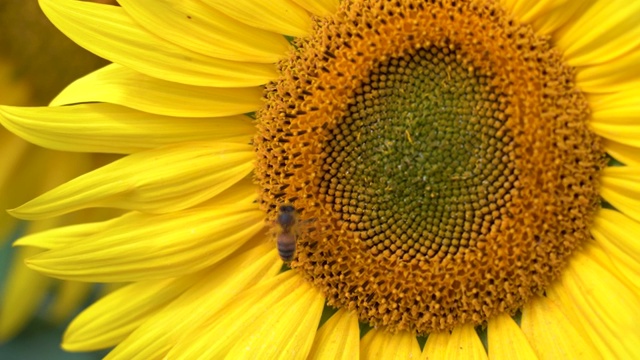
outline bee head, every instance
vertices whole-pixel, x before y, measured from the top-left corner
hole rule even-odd
[[[292,205],[288,204],[284,204],[286,205],[282,205],[279,207],[279,211],[282,213],[293,213],[295,212],[295,208]]]

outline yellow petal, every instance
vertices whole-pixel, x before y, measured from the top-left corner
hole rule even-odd
[[[235,183],[230,187],[214,197],[202,203],[203,206],[230,205],[232,206],[236,204],[255,201],[257,188],[253,180],[253,175],[249,174]]]
[[[224,0],[203,0],[204,3],[222,12],[231,17],[248,25],[282,34],[300,37],[308,34],[312,24],[309,14],[303,9],[290,0],[274,0],[266,1],[244,0],[236,0],[232,1]]]
[[[130,212],[106,221],[94,222],[89,222],[66,226],[56,226],[44,231],[29,234],[21,238],[14,242],[14,246],[31,246],[46,249],[52,249],[65,246],[75,242],[82,242],[89,237],[117,226],[123,223],[139,221],[140,213],[136,212]],[[249,175],[220,194],[207,201],[202,203],[202,206],[231,206],[242,203],[251,203],[255,198],[255,186]]]
[[[147,359],[163,358],[176,343],[181,336],[190,329],[196,329],[229,303],[240,292],[261,282],[273,278],[279,271],[282,264],[272,244],[263,242],[261,245],[245,252],[235,255],[216,265],[203,277],[197,283],[144,323],[108,354],[107,359],[130,359],[134,358]]]
[[[510,316],[506,314],[500,314],[490,319],[488,323],[488,346],[489,358],[493,360],[504,359],[538,359],[522,331]]]
[[[593,110],[590,126],[596,134],[606,138],[611,139],[617,142],[636,147],[640,147],[640,103],[638,99],[640,96],[639,89],[632,89],[632,90],[599,97],[596,99],[588,99]]]
[[[130,153],[180,142],[201,141],[216,141],[248,143],[255,130],[250,118],[243,115],[220,118],[179,118],[157,115],[111,104],[81,104],[83,105],[56,107],[12,107],[0,106],[0,123],[17,135],[35,144],[54,150],[109,153]]]
[[[145,0],[123,0],[118,2],[132,18],[151,33],[159,36],[173,43],[204,55],[229,60],[262,63],[274,63],[284,57],[290,46],[287,40],[280,34],[273,33],[250,26],[235,20],[214,9],[194,0],[167,1]]]
[[[16,199],[22,199],[30,194],[54,187],[81,173],[89,171],[92,165],[90,160],[98,160],[94,157],[93,159],[84,154],[57,152],[32,146],[23,155],[24,163],[12,173],[13,177],[2,191],[0,198],[0,204],[7,202],[14,204]],[[3,230],[8,236],[0,240],[11,240],[23,233],[30,235],[37,232],[54,228],[70,222],[81,221],[91,215],[84,212],[73,218],[68,217],[48,219],[38,222],[17,224],[13,221],[7,222],[2,221],[1,225],[7,226]],[[22,260],[18,268],[25,268]],[[14,218],[8,215],[10,219]]]
[[[200,208],[161,215],[148,215],[140,214],[136,217],[131,216],[119,222],[111,228],[91,236],[80,242],[75,242],[63,247],[53,249],[28,259],[27,266],[51,276],[64,279],[97,282],[122,282],[139,281],[178,276],[199,271],[223,259],[263,229],[264,223],[264,213],[255,209],[256,205],[250,203],[228,206]]]
[[[93,169],[103,159],[94,155],[90,157],[85,154],[53,151],[33,146],[23,141],[29,148],[17,159],[21,161],[17,167],[12,170],[3,188],[0,188],[0,209],[7,209],[9,205],[14,206],[23,202],[34,196],[61,184],[77,176]],[[4,240],[15,238],[16,224],[13,217],[4,211],[0,211],[4,216],[0,216],[0,230],[6,234],[11,233],[11,237],[5,237]],[[8,151],[15,150],[19,151],[21,147],[3,148]],[[48,223],[49,228],[61,225],[58,223]],[[13,161],[8,153],[1,153],[7,156],[7,161]],[[77,214],[82,218],[86,214]],[[107,156],[112,160],[113,156]],[[15,139],[14,135],[10,136]]]
[[[631,166],[640,166],[640,148],[627,145],[611,140],[605,139],[603,143],[606,152],[617,160],[624,164]]]
[[[336,12],[338,8],[339,4],[339,0],[293,0],[297,5],[314,14],[320,16],[328,16]]]
[[[198,279],[203,275],[199,273],[192,275],[178,278],[134,283],[117,290],[109,294],[93,304],[77,316],[71,323],[64,334],[63,346],[66,351],[91,351],[111,347],[116,345],[151,316],[179,296]]]
[[[417,359],[421,356],[421,351],[415,334],[405,331],[403,331],[393,334],[384,330],[372,329],[361,339],[360,350],[360,359],[364,360],[391,359],[403,360],[412,358]]]
[[[52,280],[35,272],[24,265],[24,259],[40,252],[41,250],[33,248],[17,249],[12,258],[10,267],[6,281],[2,289],[2,295],[0,303],[0,341],[7,341],[21,331],[28,323],[35,314],[38,308],[44,300],[46,294],[52,284]]]
[[[640,48],[638,48],[625,55],[604,63],[577,69],[576,78],[576,84],[582,90],[588,93],[611,93],[625,91],[632,91],[639,88],[640,79]]]
[[[594,262],[608,271],[611,275],[616,277],[622,284],[631,290],[636,296],[638,300],[636,301],[640,302],[640,284],[637,280],[640,274],[638,270],[639,262],[635,262],[631,264],[623,263],[616,263],[617,258],[607,251],[607,250],[603,243],[591,243],[592,249],[589,250],[589,254]]]
[[[99,222],[87,223],[65,226],[55,227],[44,231],[26,235],[14,242],[14,246],[31,246],[43,249],[52,249],[62,247],[74,242],[79,242],[90,236],[111,228],[116,224],[123,221],[128,221],[126,219],[134,220],[139,218],[140,214],[136,212],[132,212],[111,220]]]
[[[455,327],[451,334],[447,332],[442,332],[429,334],[421,359],[426,360],[456,359],[483,360],[487,360],[487,353],[472,324],[467,324]]]
[[[637,118],[637,114],[639,107],[637,99],[640,97],[640,88],[632,88],[628,90],[620,92],[600,94],[587,94],[587,98],[592,112],[592,122],[627,124],[633,123]]]
[[[447,344],[447,352],[446,359],[461,359],[478,360],[487,359],[487,354],[483,345],[474,328],[471,324],[459,326],[453,329],[450,339]]]
[[[16,217],[30,220],[55,216],[81,209],[92,207],[110,207],[156,213],[164,213],[176,211],[196,205],[222,192],[247,175],[252,169],[253,151],[249,145],[216,143],[184,143],[133,154],[74,179],[9,212]]]
[[[621,271],[633,286],[640,289],[640,245],[637,240],[637,236],[640,232],[640,224],[628,218],[628,217],[617,211],[606,209],[601,209],[598,213],[591,229],[592,234],[597,241],[599,246],[607,253],[618,270]]]
[[[451,334],[447,331],[443,332],[438,332],[429,334],[423,351],[420,359],[425,360],[447,360],[452,359],[447,357],[447,353],[448,345],[451,339]]]
[[[112,103],[129,107],[138,110],[154,114],[181,117],[217,117],[247,113],[258,109],[262,104],[261,98],[262,89],[258,87],[240,88],[224,88],[195,86],[176,83],[150,77],[138,72],[116,64],[111,64],[88,75],[70,84],[51,102],[51,106],[58,106],[81,103],[100,102]]]
[[[505,7],[509,12],[517,17],[520,22],[527,23],[544,16],[546,14],[553,8],[563,5],[566,1],[550,0],[531,1],[523,0],[503,0]]]
[[[587,11],[592,4],[599,0],[584,0],[580,1],[562,0],[552,0],[546,7],[546,12],[537,13],[537,16],[532,16],[530,20],[532,26],[539,35],[551,35],[554,43],[561,34],[561,30],[574,23]],[[514,1],[521,5],[529,4],[529,6],[536,3],[526,0],[507,0]],[[529,8],[526,5],[524,9]]]
[[[344,310],[340,309],[318,330],[312,347],[308,359],[313,360],[333,359],[338,360],[357,360],[359,357],[360,335],[357,316]]]
[[[524,334],[533,348],[539,359],[543,360],[547,359],[551,360],[562,359],[601,359],[596,349],[588,338],[583,337],[575,327],[556,305],[552,301],[545,297],[537,297],[529,302],[522,311],[522,316],[521,327]]]
[[[603,198],[623,213],[636,221],[640,221],[640,167],[620,166],[622,167],[608,167],[604,169],[601,179],[601,186],[600,193]]]
[[[598,1],[582,16],[569,26],[557,40],[557,45],[563,50],[565,58],[571,66],[581,66],[599,64],[622,56],[640,44],[640,25],[637,20],[640,15],[640,2],[624,0],[609,0],[607,1]]]
[[[601,260],[607,256],[600,256],[601,250],[595,246],[587,246],[584,250],[573,255],[569,265],[563,274],[562,287],[555,290],[558,292],[565,291],[566,295],[558,298],[564,299],[564,307],[573,307],[578,320],[589,335],[593,343],[604,358],[629,359],[640,358],[640,349],[637,345],[640,338],[640,300],[637,293],[632,290],[612,273],[616,268],[610,263],[603,267]],[[599,262],[595,262],[594,258],[600,258]]]
[[[167,357],[178,359],[220,359],[224,358],[233,359],[259,358],[264,359],[306,359],[313,341],[323,308],[324,298],[320,292],[293,271],[287,271],[240,294],[218,313],[212,321],[184,334],[183,338],[170,352]]]
[[[104,5],[88,2],[64,0],[40,0],[41,8],[53,24],[76,43],[99,56],[147,75],[151,77],[186,84],[204,86],[253,86],[266,83],[277,75],[273,64],[244,63],[214,58],[192,51],[163,39],[145,29],[131,19],[121,7]]]

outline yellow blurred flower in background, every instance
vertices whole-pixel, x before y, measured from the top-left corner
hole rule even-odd
[[[0,7],[0,104],[20,106],[46,105],[67,83],[107,63],[107,62],[82,49],[56,30],[45,17],[36,2],[4,1]],[[24,234],[41,231],[63,225],[96,218],[97,212],[30,223],[21,222],[1,210],[0,215],[0,237],[2,245],[0,308],[0,343],[6,343],[21,333],[31,322],[35,320],[31,334],[38,333],[37,324],[47,323],[43,327],[49,330],[69,321],[70,317],[84,306],[94,290],[92,284],[51,279],[27,268],[23,260],[43,250],[32,247],[11,248],[11,241]],[[5,209],[12,208],[39,194],[63,183],[112,159],[84,153],[69,153],[45,149],[31,144],[0,127],[0,152],[2,159],[0,166],[0,208]],[[32,338],[29,345],[43,351],[42,355],[53,356],[56,349],[46,349]],[[4,353],[21,345],[11,345],[0,353],[3,358],[20,355],[16,353]]]

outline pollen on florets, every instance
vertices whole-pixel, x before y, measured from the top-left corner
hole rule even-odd
[[[356,311],[362,321],[391,330],[411,329],[421,333],[450,329],[461,323],[481,324],[494,314],[517,311],[534,294],[541,293],[562,270],[570,254],[590,238],[588,230],[599,203],[598,175],[605,162],[598,138],[588,130],[589,107],[584,97],[575,86],[572,69],[564,64],[560,55],[529,27],[518,24],[492,1],[440,1],[346,1],[335,16],[319,20],[311,37],[299,39],[291,56],[279,64],[281,78],[267,88],[265,108],[258,114],[256,181],[261,188],[260,203],[273,220],[279,203],[292,203],[313,225],[299,232],[297,258],[291,266],[325,292],[330,304]]]

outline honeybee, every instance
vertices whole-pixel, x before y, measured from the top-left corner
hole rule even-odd
[[[296,249],[295,225],[297,224],[297,218],[295,208],[291,205],[285,205],[287,204],[279,206],[279,213],[277,217],[277,222],[280,228],[280,230],[277,236],[277,247],[279,255],[284,262],[289,262],[293,260]]]

